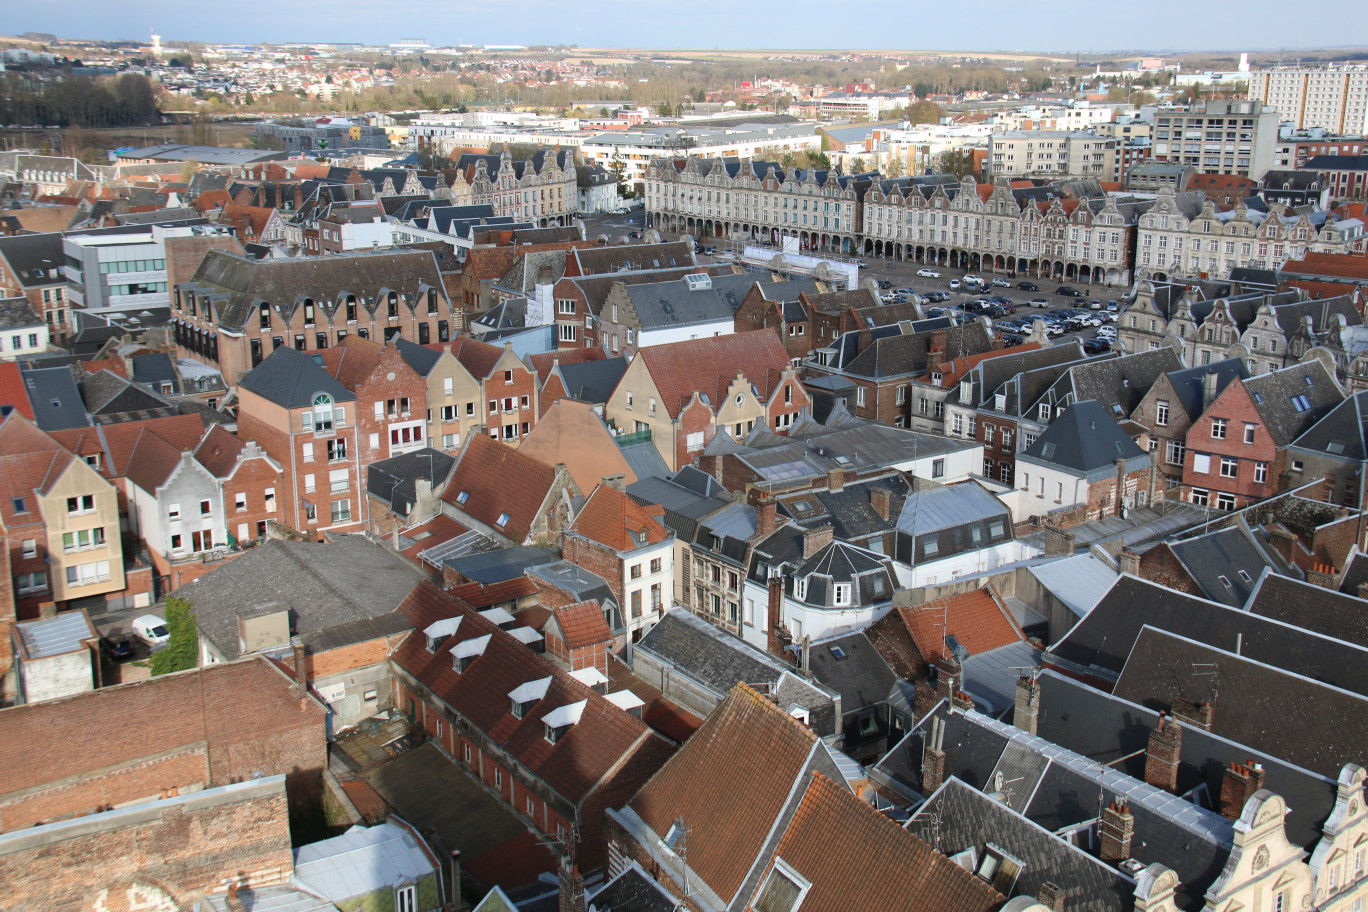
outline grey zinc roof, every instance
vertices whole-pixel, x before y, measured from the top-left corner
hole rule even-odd
[[[1267,568],[1277,572],[1281,568],[1239,522],[1227,528],[1191,538],[1168,542],[1167,547],[1192,577],[1208,599],[1235,607],[1243,607],[1256,584]]]
[[[519,546],[465,555],[446,561],[452,569],[474,581],[489,584],[504,581],[522,576],[526,570],[559,561],[555,552],[544,548]]]
[[[558,365],[563,380],[570,398],[597,404],[606,402],[616,388],[626,370],[627,360],[624,356],[562,365]]]
[[[684,277],[673,281],[623,285],[637,316],[638,323],[642,331],[653,329],[731,320],[751,287],[757,282],[752,274],[711,277],[709,287],[694,289]]]
[[[83,650],[85,641],[94,639],[97,634],[84,611],[62,612],[55,617],[22,622],[15,625],[29,659],[39,659]]]
[[[321,393],[327,394],[336,402],[355,401],[355,395],[332,376],[313,356],[282,345],[239,380],[239,385],[278,405],[288,408],[302,408],[312,405],[314,398]]]
[[[666,477],[669,473],[669,468],[657,447],[651,441],[645,441],[621,448],[621,453],[638,479],[653,477]]]
[[[1288,445],[1346,398],[1333,377],[1319,360],[1313,360],[1245,380],[1244,384],[1272,438],[1279,447]]]
[[[1024,639],[972,655],[963,662],[963,688],[974,697],[976,705],[983,704],[989,713],[995,715],[1014,705],[1016,683],[1022,674],[1022,669],[1040,667],[1042,651]]]
[[[371,463],[367,468],[367,493],[389,505],[394,512],[407,515],[415,500],[417,480],[422,479],[428,481],[432,490],[440,490],[455,461],[455,456],[430,447]]]
[[[1249,613],[1295,625],[1301,628],[1337,638],[1361,647],[1368,647],[1368,608],[1363,600],[1356,597],[1357,585],[1349,590],[1336,591],[1271,572],[1257,582],[1253,593],[1245,606]],[[1356,556],[1349,568],[1363,569],[1368,560],[1361,554]]]
[[[310,646],[337,628],[360,621],[373,621],[391,613],[418,583],[422,575],[397,555],[361,536],[346,536],[324,544],[277,541],[258,547],[179,589],[176,594],[191,601],[201,635],[209,639],[228,660],[239,658],[241,648],[238,624],[239,614],[289,610],[297,634]],[[371,635],[369,626],[357,632]],[[328,645],[340,645],[333,637]]]
[[[1074,404],[1047,426],[1033,444],[1019,457],[1019,461],[1046,465],[1094,480],[1116,475],[1116,460],[1124,460],[1127,473],[1149,465],[1150,457],[1121,429],[1112,415],[1095,400],[1085,400]]]
[[[345,902],[377,891],[386,890],[435,874],[435,868],[428,854],[411,833],[397,824],[385,823],[370,827],[354,826],[341,836],[309,844],[295,850],[295,866],[292,882],[335,903]]]
[[[1043,563],[1030,567],[1029,571],[1040,582],[1042,586],[1062,602],[1075,614],[1081,617],[1090,612],[1115,581],[1118,572],[1090,553],[1085,553]]]
[[[1008,513],[1007,507],[991,493],[973,480],[951,485],[924,486],[908,495],[897,523],[898,530],[914,536],[959,526],[975,521],[993,518]]]
[[[1203,412],[1204,377],[1209,373],[1215,373],[1217,377],[1216,386],[1217,395],[1224,390],[1232,379],[1248,379],[1249,373],[1244,361],[1238,358],[1232,358],[1205,365],[1172,372],[1167,375],[1176,395],[1189,417],[1195,419]]]
[[[1368,391],[1360,391],[1339,404],[1296,439],[1293,445],[1298,448],[1325,454],[1334,458],[1347,461],[1364,461],[1368,456]]]
[[[61,233],[46,233],[0,237],[0,255],[5,258],[20,284],[26,288],[60,284],[65,282],[63,242]]]

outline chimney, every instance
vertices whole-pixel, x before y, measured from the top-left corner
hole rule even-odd
[[[800,668],[804,675],[810,674],[810,636],[805,634],[801,640],[801,661]]]
[[[1306,580],[1309,584],[1332,590],[1337,588],[1336,584],[1337,572],[1332,565],[1318,561],[1313,564],[1312,568],[1306,571]]]
[[[39,609],[39,617],[42,619],[49,619],[57,617],[57,607],[55,602],[45,601],[40,604]]]
[[[451,909],[463,909],[467,906],[462,899],[461,886],[461,850],[451,850],[447,857],[448,865],[445,874],[448,886],[448,900]]]
[[[886,488],[872,486],[870,490],[871,505],[875,512],[885,521],[890,520],[892,493]]]
[[[938,692],[925,680],[917,682],[914,688],[914,698],[913,703],[914,721],[919,721],[932,711],[939,699]]]
[[[1039,710],[1040,684],[1032,674],[1024,674],[1019,677],[1016,686],[1013,725],[1032,735],[1036,735]]]
[[[1038,888],[1036,898],[1038,902],[1053,912],[1063,912],[1064,904],[1064,889],[1056,884],[1048,881],[1040,884]]]
[[[1110,863],[1119,863],[1130,859],[1134,827],[1134,820],[1129,811],[1128,802],[1123,798],[1110,804],[1103,812],[1099,826],[1101,860]]]
[[[308,689],[308,683],[306,651],[302,637],[296,635],[291,637],[290,644],[292,649],[293,667],[295,681],[294,688],[298,694],[302,695]]]
[[[584,884],[578,865],[567,860],[559,866],[559,912],[585,912],[586,904]]]
[[[1120,572],[1130,574],[1134,576],[1140,576],[1141,554],[1128,549],[1123,549],[1118,556],[1118,561]]]
[[[937,696],[942,699],[952,699],[960,689],[962,682],[962,667],[955,657],[947,651],[937,660],[936,665],[937,672],[936,687]]]
[[[841,468],[836,468],[828,471],[828,490],[833,493],[843,490],[845,479],[845,470]]]
[[[1218,374],[1214,371],[1208,371],[1203,375],[1202,382],[1202,411],[1205,412],[1210,406],[1217,396]]]
[[[773,533],[777,525],[777,505],[775,500],[767,494],[752,491],[752,501],[756,511],[756,532],[757,538],[763,540]]]
[[[1262,765],[1250,760],[1248,764],[1239,764],[1232,762],[1223,773],[1220,795],[1219,813],[1230,820],[1238,820],[1246,803],[1264,785],[1265,773]]]
[[[939,370],[944,363],[946,343],[948,332],[943,329],[933,331],[930,339],[927,362],[927,372]]]
[[[1212,731],[1214,716],[1214,707],[1210,699],[1199,703],[1182,697],[1176,697],[1173,702],[1172,710],[1175,718],[1182,722],[1208,731]]]
[[[1167,715],[1161,714],[1156,727],[1149,736],[1146,752],[1144,778],[1147,784],[1172,793],[1176,792],[1177,775],[1182,745],[1182,730],[1179,724]]]
[[[1298,544],[1297,536],[1280,522],[1264,522],[1268,535],[1268,545],[1288,563],[1295,563],[1294,554]]]
[[[943,784],[946,757],[943,749],[944,731],[944,720],[935,716],[931,721],[924,739],[924,749],[922,767],[922,795],[929,796]]]
[[[1046,557],[1060,557],[1072,555],[1074,551],[1075,535],[1071,532],[1066,531],[1054,523],[1045,525],[1044,532],[1044,552]]]
[[[782,626],[784,589],[783,579],[781,575],[776,574],[769,577],[767,582],[768,588],[767,618],[768,622],[768,651],[772,654],[781,658],[786,658],[780,636],[780,631]]]
[[[619,473],[618,474],[602,476],[601,481],[602,485],[613,490],[621,492],[625,491],[626,482],[625,481],[625,474]]]
[[[225,908],[231,912],[246,912],[246,905],[238,895],[239,888],[237,883],[234,882],[229,884],[225,901]]]
[[[802,558],[806,560],[834,541],[834,528],[830,523],[804,529],[802,537]]]

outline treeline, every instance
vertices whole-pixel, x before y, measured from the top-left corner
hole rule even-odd
[[[150,80],[142,74],[126,73],[115,77],[72,76],[53,80],[42,80],[21,74],[6,74],[0,81],[0,123],[15,125],[102,127],[132,126],[159,122],[155,91]]]

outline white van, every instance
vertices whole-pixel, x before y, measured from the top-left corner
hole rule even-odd
[[[138,617],[132,621],[132,628],[134,636],[152,648],[164,645],[169,639],[169,631],[164,620],[158,616],[149,614]]]

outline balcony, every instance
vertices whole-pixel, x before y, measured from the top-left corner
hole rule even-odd
[[[651,442],[652,438],[652,432],[650,428],[643,430],[619,435],[615,437],[615,441],[619,447],[626,447],[641,443]]]

